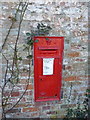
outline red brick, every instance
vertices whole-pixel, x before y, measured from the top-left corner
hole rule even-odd
[[[80,77],[76,76],[70,76],[63,79],[66,81],[72,81],[77,80],[81,80]]]
[[[70,70],[72,67],[71,66],[68,66],[64,68]]]
[[[21,103],[16,105],[16,108],[21,107],[23,108],[33,105],[29,103],[30,104],[23,102]]]
[[[50,106],[45,106],[44,105],[43,110],[47,110],[50,109]]]
[[[16,108],[21,107],[25,107],[25,104],[18,104],[15,106]]]
[[[28,91],[24,94],[27,95],[32,95],[32,91]]]
[[[66,54],[70,57],[79,57],[80,53],[78,52],[74,52]]]
[[[10,93],[6,91],[6,92],[3,93],[3,96],[9,96],[10,94]]]
[[[65,5],[65,2],[60,2],[60,5],[63,6]]]
[[[15,97],[20,95],[19,92],[12,92],[11,97]]]
[[[57,112],[55,111],[51,111],[47,112],[47,114],[55,114]]]
[[[32,84],[28,85],[27,91],[28,90],[29,90],[33,89],[33,85]]]
[[[28,91],[29,90],[32,90],[33,89],[33,85],[31,83],[30,85],[29,83],[28,88],[27,85],[23,85],[23,89],[26,89],[26,86]]]
[[[13,109],[7,112],[9,113],[13,113],[20,112],[22,110],[20,109]]]
[[[80,61],[81,62],[86,61],[83,59],[77,58],[79,59],[74,60],[76,61]]]
[[[85,91],[87,89],[87,85],[86,87],[80,87],[80,91]]]
[[[24,76],[28,77],[29,73],[27,72],[25,72],[21,74],[21,77]]]
[[[27,79],[21,79],[20,82],[22,84],[27,84]]]
[[[23,108],[23,112],[33,112],[38,111],[38,108],[33,107],[31,108]]]
[[[36,113],[32,113],[31,116],[34,117],[38,116],[39,114],[37,111]],[[41,119],[37,119],[35,120],[39,120]]]

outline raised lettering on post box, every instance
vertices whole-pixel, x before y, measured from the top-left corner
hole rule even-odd
[[[34,89],[35,87],[34,91],[35,101],[45,101],[56,100],[60,100],[61,89],[62,77],[62,65],[63,55],[64,41],[64,37],[47,37],[49,36],[44,37],[38,36],[39,37],[35,37],[34,40],[38,42],[35,42],[34,45]]]

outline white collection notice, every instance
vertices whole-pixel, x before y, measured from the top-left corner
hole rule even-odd
[[[43,75],[52,75],[53,73],[54,60],[54,58],[43,58]]]

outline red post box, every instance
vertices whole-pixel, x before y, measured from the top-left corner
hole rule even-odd
[[[42,36],[38,36],[33,39],[35,40],[34,47],[34,86],[35,90],[34,88],[35,101],[45,101],[56,100],[60,100],[60,96],[62,74],[62,63],[63,55],[64,41],[64,37],[51,37],[47,36],[43,37]]]

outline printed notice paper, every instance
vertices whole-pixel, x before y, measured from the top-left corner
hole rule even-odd
[[[54,60],[54,58],[43,58],[43,75],[52,75],[53,73]]]

